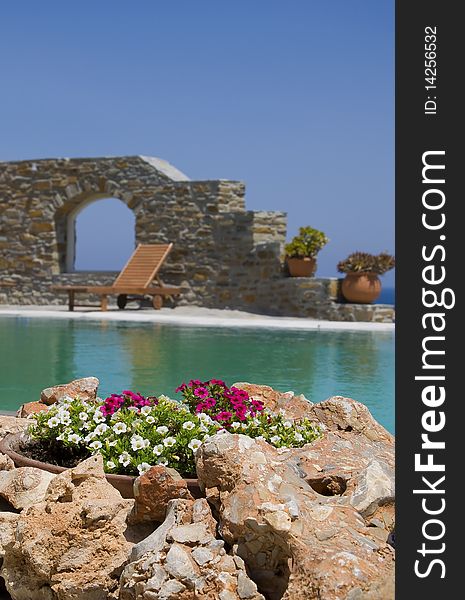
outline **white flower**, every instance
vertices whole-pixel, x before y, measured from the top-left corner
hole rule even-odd
[[[69,403],[73,402],[73,398],[71,396],[67,395],[66,395],[61,399],[61,403],[65,404],[69,404]]]
[[[92,440],[96,437],[96,434],[92,431],[84,437],[84,440],[86,443]]]
[[[160,456],[162,453],[164,449],[164,448],[163,444],[157,444],[159,445],[154,446],[153,450],[153,454]]]
[[[151,465],[145,462],[144,462],[136,466],[138,470],[140,475],[141,475],[147,471],[151,468]]]
[[[254,439],[261,441],[266,441],[265,437],[261,436],[258,436]]]
[[[284,416],[286,415],[286,413],[285,409],[281,408],[280,407],[279,412],[280,414]]]
[[[118,434],[124,433],[127,431],[127,427],[125,423],[123,422],[118,422],[114,424],[112,428],[115,433]]]
[[[130,411],[137,412],[137,413],[139,412],[139,408],[134,406],[132,406],[128,407],[129,412]]]
[[[293,425],[294,424],[290,421],[284,421],[283,426],[286,428],[291,428]]]
[[[48,427],[51,428],[57,427],[60,423],[60,420],[57,418],[59,417],[53,416],[55,417],[51,417],[47,422]]]
[[[303,439],[303,435],[296,431],[294,434],[294,439],[298,442],[299,442],[303,441],[304,437]]]
[[[61,409],[59,409],[56,416],[59,418],[61,423],[65,425],[69,425],[71,421],[69,412],[65,410]]]
[[[96,440],[89,444],[89,447],[92,447],[90,448],[97,450],[101,448],[102,447],[102,443],[100,441]]]
[[[88,414],[85,412],[80,412],[79,415],[79,419],[83,422],[88,420]]]
[[[209,429],[208,428],[205,424],[202,423],[199,427],[199,431],[204,433],[208,433]]]
[[[176,439],[173,437],[166,437],[163,442],[166,447],[170,447],[175,445],[176,443]]]
[[[241,427],[241,423],[239,422],[233,422],[231,425],[232,428],[235,429],[239,429],[237,428]]]
[[[132,423],[132,428],[135,429],[142,423],[141,419],[134,419],[134,421]]]
[[[133,435],[130,441],[131,441],[131,446],[134,451],[142,449],[146,447],[144,438],[141,437],[143,436],[137,435]]]
[[[123,465],[125,467],[129,465],[131,458],[128,452],[123,452],[119,457],[118,459],[119,463]]]
[[[105,417],[101,411],[100,409],[96,409],[93,416],[93,421],[96,423],[101,423],[105,421]]]
[[[117,440],[112,440],[114,441],[109,441],[108,444],[108,446],[112,447],[116,446],[117,442]]]
[[[201,421],[207,423],[205,424],[210,424],[214,421],[213,420],[210,416],[205,413],[199,413],[197,416]]]
[[[255,426],[259,426],[260,424],[260,420],[258,418],[254,418],[253,421],[252,421]]]
[[[155,422],[155,418],[152,416],[150,415],[146,417],[146,422],[150,424]]]
[[[107,468],[112,470],[116,468],[116,464],[112,461],[110,460],[106,462],[106,464]]]
[[[168,460],[166,458],[162,457],[157,460],[157,464],[164,466],[167,466],[168,464]]]
[[[173,400],[167,396],[163,394],[162,394],[158,396],[158,400],[161,401],[169,402],[173,402]]]
[[[77,444],[78,443],[82,440],[82,437],[75,433],[71,433],[73,434],[68,435],[68,440],[69,442]]]
[[[195,429],[195,424],[191,421],[185,421],[187,422],[183,423],[183,429],[188,430],[192,430],[194,427]]]
[[[94,433],[97,435],[99,435],[106,432],[109,428],[107,424],[106,426],[106,423],[101,423],[94,429]]]
[[[273,445],[274,444],[278,443],[281,439],[279,435],[276,435],[272,437],[271,436],[270,441]]]
[[[166,435],[167,434],[169,430],[168,427],[164,426],[160,426],[156,428],[156,430],[157,432],[162,435]]]
[[[274,425],[270,427],[270,430],[274,432],[277,430],[277,425]]]
[[[246,430],[248,428],[248,424],[246,423],[242,423],[241,425],[241,429],[244,430]]]
[[[189,442],[188,447],[195,453],[201,445],[202,443],[203,442],[199,440],[194,438]]]
[[[59,441],[64,441],[64,439],[65,435],[63,431],[56,439]]]
[[[144,406],[140,408],[140,413],[146,416],[150,414],[152,409],[152,407],[150,406]],[[148,463],[144,463],[142,464],[146,464]]]

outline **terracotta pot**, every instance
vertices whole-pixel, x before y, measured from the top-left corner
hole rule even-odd
[[[381,292],[381,282],[378,275],[375,273],[347,273],[342,282],[342,293],[345,299],[350,303],[371,304],[378,298]]]
[[[316,258],[304,257],[306,258],[291,258],[287,257],[287,263],[290,275],[290,276],[295,277],[312,277],[316,270]]]
[[[10,457],[13,461],[16,467],[21,467],[28,466],[38,468],[49,472],[58,474],[66,470],[67,468],[31,459],[19,453],[20,442],[23,438],[24,433],[16,433],[14,434],[9,434],[0,441],[0,451]],[[135,476],[106,474],[107,481],[120,492],[123,498],[134,498],[133,487]],[[198,479],[186,479],[187,486],[194,498],[204,497],[200,489]]]

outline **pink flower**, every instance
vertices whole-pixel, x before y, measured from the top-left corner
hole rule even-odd
[[[228,421],[231,419],[232,415],[232,413],[228,411],[222,411],[216,415],[215,419],[219,421]]]
[[[183,382],[181,385],[176,388],[175,393],[181,392],[189,386],[185,385],[187,384]]]
[[[191,380],[188,385],[191,387],[200,386],[204,385],[203,384],[200,380]]]
[[[251,403],[253,407],[254,407],[256,411],[260,411],[264,410],[264,406],[262,402],[261,401],[253,400],[252,399]]]
[[[205,398],[207,397],[209,393],[206,387],[197,387],[194,391],[194,395],[200,398]]]
[[[208,383],[211,385],[218,385],[226,388],[226,385],[224,381],[216,379],[211,379]]]

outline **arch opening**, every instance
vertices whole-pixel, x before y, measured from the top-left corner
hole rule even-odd
[[[135,248],[135,216],[132,210],[128,208],[124,202],[116,198],[91,198],[83,202],[68,215],[67,222],[66,249],[66,272],[105,271],[118,271],[122,269]]]

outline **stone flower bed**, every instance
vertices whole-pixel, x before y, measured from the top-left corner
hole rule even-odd
[[[282,393],[265,386],[241,383],[221,389],[232,390],[232,398],[216,398],[218,406],[206,406],[205,400],[225,393],[202,382],[193,382],[181,389],[191,416],[180,416],[178,436],[187,436],[183,448],[189,449],[189,435],[203,424],[198,414],[211,416],[203,437],[190,454],[203,497],[193,498],[181,473],[173,467],[172,457],[139,470],[137,460],[125,466],[135,468],[134,499],[124,498],[106,479],[109,457],[100,448],[75,466],[55,475],[33,467],[16,467],[7,455],[0,455],[0,498],[4,499],[0,514],[0,574],[13,600],[215,600],[317,600],[387,600],[393,598],[394,554],[391,535],[394,528],[394,441],[392,436],[372,418],[365,406],[349,398],[335,397],[315,405],[290,392]],[[44,423],[66,410],[72,423],[75,397],[93,407],[97,399],[97,379],[89,378],[43,391],[40,403],[22,407],[18,417],[0,417],[0,436],[28,429],[32,421]],[[156,420],[160,397],[129,411],[131,397],[115,401],[115,410],[91,427],[106,423],[121,409],[146,424],[141,409]],[[221,403],[234,398],[239,411],[218,420],[213,417],[228,411]],[[311,440],[294,438],[294,448],[289,445],[290,431],[305,436],[305,431],[312,432]],[[152,449],[158,444],[146,434]],[[243,413],[244,421],[234,419]],[[148,422],[155,429],[162,425]],[[29,413],[37,417],[20,418]]]

